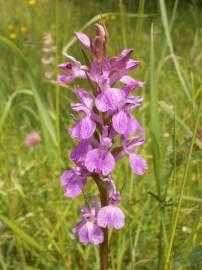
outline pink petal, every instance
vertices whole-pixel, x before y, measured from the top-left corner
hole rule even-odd
[[[73,61],[74,62],[78,62],[74,57],[65,52],[63,52],[63,55],[67,58]]]
[[[111,67],[111,65],[109,59],[105,58],[104,57],[102,70],[104,75],[108,75],[110,71]]]
[[[146,169],[147,171],[148,167],[148,166],[143,157],[139,155],[135,154],[130,154],[129,156],[129,160],[131,167],[136,174],[139,175],[143,175]]]
[[[120,80],[121,82],[128,85],[133,85],[137,87],[135,88],[139,87],[143,87],[144,86],[144,82],[138,81],[127,75],[123,76]]]
[[[59,69],[65,72],[71,72],[72,70],[73,64],[69,62],[64,62],[66,63],[62,63],[58,65]]]
[[[143,133],[143,129],[138,121],[131,115],[130,116],[130,122],[129,129],[130,127],[129,132],[130,133],[138,132]]]
[[[113,115],[112,119],[112,123],[113,127],[117,133],[121,134],[126,135],[130,133],[134,133],[134,132],[138,131],[142,132],[142,129],[138,121],[131,115],[127,112],[122,110],[117,113]]]
[[[58,78],[58,82],[62,83],[60,84],[65,84],[71,82],[75,79],[74,76],[71,75],[67,76],[69,75],[64,76],[66,75],[59,75]]]
[[[95,102],[97,109],[102,112],[105,112],[109,110],[116,110],[118,107],[123,105],[125,101],[126,96],[124,92],[124,91],[115,88],[111,88],[105,91],[104,91],[96,97]]]
[[[121,88],[127,93],[129,93],[135,89],[136,89],[140,87],[142,88],[144,85],[144,83],[140,81],[138,81],[127,75],[124,76],[119,80],[123,83],[127,85]]]
[[[88,36],[84,34],[79,32],[76,32],[74,33],[77,38],[82,44],[84,47],[89,48],[90,46],[90,40]]]
[[[116,229],[121,229],[124,225],[125,223],[124,218],[125,220],[124,214],[121,209],[114,205],[109,205],[104,207],[103,207],[98,211],[97,220],[97,224],[101,227],[110,229],[114,227]]]
[[[102,91],[104,91],[110,88],[110,81],[108,76],[107,74],[105,75],[101,75],[98,80],[97,83],[101,90]]]
[[[81,176],[78,171],[76,167],[75,169],[64,171],[63,175],[61,177],[61,185],[63,186],[64,190],[64,195],[71,198],[75,197],[81,194],[82,191],[86,181],[86,177],[85,176]]]
[[[143,101],[143,98],[139,96],[137,96],[129,95],[126,101],[126,106],[125,106],[127,110],[127,111],[131,111],[135,108],[141,105]]]
[[[84,141],[81,142],[75,147],[71,153],[70,158],[72,160],[76,162],[82,162],[84,161],[87,154],[92,148],[92,146],[88,143]]]
[[[89,93],[83,89],[79,87],[78,86],[75,90],[76,94],[84,105],[89,108],[91,109],[93,106],[93,99]]]
[[[143,144],[144,144],[144,138],[139,136],[135,136],[131,138],[126,137],[122,137],[121,139],[121,143],[123,146],[124,150],[130,153],[133,152],[134,149]]]
[[[119,69],[125,68],[128,61],[133,51],[133,49],[125,49],[117,56],[112,58],[111,61],[112,68]]]
[[[126,69],[128,70],[132,70],[136,69],[140,62],[136,60],[130,59],[129,59],[126,65]]]
[[[96,127],[96,124],[87,116],[76,123],[74,127],[70,130],[72,139],[73,138],[77,138],[80,141],[87,139],[91,137],[95,131]]]
[[[86,154],[85,165],[88,171],[97,173],[101,173],[105,176],[111,173],[113,170],[115,166],[115,161],[113,155],[109,152],[105,150],[99,149],[94,149],[90,151],[89,151],[87,155]]]
[[[120,134],[125,134],[126,136],[129,132],[130,118],[130,117],[129,113],[122,110],[117,113],[113,115],[112,120],[112,124],[115,131]]]
[[[101,228],[92,222],[88,221],[90,222],[86,222],[81,228],[78,233],[80,242],[84,244],[88,244],[89,243],[97,245],[103,242],[104,238],[103,232]]]
[[[90,79],[91,80],[97,82],[98,82],[99,77],[100,79],[100,74],[101,70],[99,65],[96,59],[94,59],[91,65],[90,70],[88,73],[88,75]]]
[[[79,113],[80,112],[86,114],[84,115],[88,115],[90,112],[90,110],[84,105],[80,103],[70,103],[70,105],[72,109],[73,110]]]
[[[86,72],[83,70],[78,69],[75,73],[75,77],[79,78],[86,79]]]

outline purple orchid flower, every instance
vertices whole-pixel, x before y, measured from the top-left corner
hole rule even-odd
[[[101,142],[100,147],[89,151],[85,159],[85,165],[88,171],[98,173],[102,173],[104,177],[105,176],[109,175],[113,170],[115,166],[115,160],[113,156],[108,150],[112,145],[112,141],[111,138],[107,137],[108,133],[108,126],[104,126],[103,129],[103,134]]]
[[[136,132],[143,132],[143,130],[141,126],[138,121],[134,118],[130,112],[135,108],[141,105],[141,104],[143,100],[142,98],[138,96],[134,96],[128,93],[127,95],[128,90],[122,88],[121,90],[125,93],[125,98],[126,99],[122,100],[122,104],[119,104],[118,109],[113,113],[112,118],[112,125],[115,131],[119,134],[121,134],[127,136]]]
[[[80,62],[75,59],[75,58],[70,55],[66,53],[64,53],[64,56],[71,60],[71,62],[66,62],[58,65],[59,69],[61,70],[62,74],[58,76],[58,81],[63,84],[69,83],[72,82],[77,78],[86,78],[85,71],[81,68],[83,68]]]
[[[101,208],[100,209],[98,212],[97,221],[98,225],[103,228],[107,228],[110,229],[114,228],[116,229],[120,229],[124,226],[125,222],[125,218],[124,214],[120,208],[115,205],[120,201],[121,197],[120,193],[118,192],[116,193],[114,193],[110,198],[110,204]]]
[[[71,105],[72,109],[78,113],[81,119],[80,119],[70,131],[71,135],[72,138],[76,138],[80,141],[85,140],[91,137],[95,131],[96,127],[96,123],[92,120],[92,118],[93,98],[83,89],[81,88],[76,88],[76,90],[75,91],[81,102],[82,103],[72,103]]]
[[[131,138],[122,136],[121,142],[123,147],[123,150],[116,156],[116,160],[117,160],[127,155],[129,156],[129,162],[132,169],[137,175],[143,175],[144,173],[148,168],[148,166],[143,157],[134,153],[134,150],[139,146],[143,144],[144,144],[144,138],[141,136],[135,136]]]
[[[93,206],[90,210],[88,207],[88,203],[86,201],[86,206],[85,208],[81,208],[82,219],[76,226],[73,230],[72,229],[73,234],[80,236],[79,237],[80,242],[84,244],[89,244],[89,243],[97,245],[103,242],[104,238],[104,235],[102,230],[97,224],[97,220],[96,220],[98,209],[99,211],[99,206],[95,198],[93,201]]]
[[[82,193],[83,188],[86,182],[87,172],[86,172],[79,167],[72,168],[74,169],[64,171],[63,175],[61,177],[61,185],[63,186],[64,192],[64,196],[72,198],[78,196]]]
[[[142,104],[143,98],[133,93],[144,86],[143,82],[136,80],[128,74],[137,68],[139,61],[132,59],[133,49],[125,49],[119,55],[109,59],[107,56],[107,47],[109,39],[106,28],[100,24],[96,24],[96,37],[93,39],[82,33],[76,32],[75,35],[83,47],[83,52],[87,52],[92,54],[92,62],[87,66],[83,65],[73,57],[68,54],[64,54],[71,61],[58,65],[62,73],[59,78],[59,82],[64,83],[69,83],[73,82],[78,78],[83,78],[90,86],[91,91],[87,91],[79,86],[75,88],[74,92],[79,101],[78,103],[71,103],[71,108],[77,114],[74,118],[75,122],[73,126],[70,130],[71,137],[77,141],[77,144],[71,152],[70,156],[70,160],[75,163],[75,167],[65,171],[61,177],[61,184],[63,187],[65,196],[71,198],[81,195],[86,187],[87,178],[92,178],[98,187],[100,195],[100,207],[95,198],[93,200],[92,207],[90,208],[87,200],[84,208],[81,209],[82,218],[73,230],[73,233],[78,236],[81,243],[86,244],[101,244],[101,255],[103,254],[102,249],[108,243],[105,232],[109,229],[121,229],[125,223],[125,217],[124,212],[117,206],[121,199],[120,193],[116,191],[116,186],[112,178],[111,174],[114,170],[118,161],[123,157],[128,156],[129,163],[134,173],[140,176],[144,174],[148,167],[147,163],[141,155],[137,154],[137,147],[144,143],[144,134],[143,129],[132,113]],[[100,256],[103,263],[106,258],[106,254]]]
[[[144,87],[144,83],[140,81],[138,81],[127,75],[123,76],[120,80],[121,83],[126,84],[122,87],[122,91],[123,89],[125,93],[128,94],[134,90],[138,88],[140,88]]]
[[[111,173],[113,170],[115,166],[115,162],[114,158],[110,152],[109,152],[105,149],[99,148],[101,149],[94,149],[88,152],[88,153],[85,160],[85,165],[88,170],[92,173],[94,172],[97,173],[102,173],[104,177],[105,176]]]
[[[81,141],[72,151],[70,157],[70,159],[74,161],[77,165],[84,165],[84,162],[87,154],[92,148],[91,144],[86,141]]]
[[[118,81],[125,75],[130,71],[136,69],[139,64],[139,61],[131,59],[130,59],[132,52],[133,54],[133,49],[125,49],[117,56],[112,58],[110,62],[111,64],[112,72],[111,70],[112,75],[110,78],[111,85]]]
[[[113,111],[118,109],[124,103],[125,99],[126,96],[124,91],[120,89],[116,88],[108,88],[108,89],[104,91],[97,96],[95,100],[95,104],[98,110],[102,112],[106,112],[110,110]]]

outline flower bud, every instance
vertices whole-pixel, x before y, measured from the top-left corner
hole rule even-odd
[[[96,36],[94,40],[94,41],[91,42],[91,49],[97,60],[99,65],[102,67],[104,57],[106,53],[106,49],[108,42],[108,35],[107,31],[105,27],[99,24],[96,24]]]

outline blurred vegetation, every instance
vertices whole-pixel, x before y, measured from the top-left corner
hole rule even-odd
[[[132,173],[126,160],[119,162],[113,176],[118,186],[122,191],[122,206],[126,215],[126,227],[121,231],[112,231],[110,235],[110,269],[117,270],[152,270],[156,269],[171,270],[202,270],[202,180],[202,123],[201,118],[202,82],[202,12],[201,1],[187,1],[105,0],[100,1],[62,0],[21,0],[0,0],[1,25],[0,30],[0,226],[0,269],[30,270],[45,269],[87,269],[98,269],[99,261],[99,248],[92,246],[81,246],[70,231],[78,221],[78,205],[82,204],[83,198],[73,200],[65,199],[58,179],[62,170],[71,166],[68,156],[74,143],[69,137],[68,129],[73,123],[70,116],[69,102],[75,99],[70,87],[59,87],[55,82],[57,75],[57,63],[63,62],[62,50],[67,47],[69,52],[83,61],[79,45],[72,40],[73,32],[82,29],[91,35],[94,30],[93,24],[97,21],[105,23],[110,34],[109,56],[114,56],[126,46],[135,49],[134,58],[140,60],[141,64],[133,76],[138,79],[146,82],[145,88],[137,93],[144,97],[144,104],[136,113],[146,132],[146,143],[142,150],[150,168],[143,177],[137,177]],[[56,46],[55,61],[51,68],[40,61],[44,56],[44,32],[50,33]],[[34,148],[27,148],[24,144],[25,135],[34,130],[42,135],[42,143]],[[44,74],[49,71],[55,72],[53,79],[47,79]],[[86,190],[95,192],[96,187],[88,183]]]

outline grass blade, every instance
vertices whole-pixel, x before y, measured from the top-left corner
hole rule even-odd
[[[135,36],[135,41],[137,45],[137,47],[140,43],[142,30],[143,24],[143,17],[141,16],[140,15],[137,19],[136,23]],[[145,2],[145,0],[139,0],[138,14],[144,14]]]
[[[25,65],[27,70],[26,75],[29,82],[34,95],[34,96],[38,110],[41,121],[41,123],[45,138],[47,137],[45,131],[47,129],[48,133],[52,140],[56,146],[57,142],[54,128],[53,127],[52,121],[48,113],[47,107],[45,105],[42,101],[41,98],[38,93],[33,74],[29,64],[26,58],[20,49],[13,42],[6,38],[2,36],[0,36],[0,41],[12,50],[19,58],[24,64]]]
[[[159,75],[162,69],[164,61],[164,58],[167,51],[167,40],[165,40],[163,46],[161,47],[163,47],[161,55],[161,60],[158,65],[157,72],[157,77],[159,77]],[[176,13],[179,2],[179,0],[175,0],[174,6],[172,12],[171,19],[169,25],[169,30],[170,34],[173,28],[174,22],[176,17]]]
[[[120,12],[121,16],[121,25],[122,35],[123,41],[123,45],[126,49],[127,45],[127,36],[126,31],[127,33],[126,26],[126,19],[125,12],[126,14],[123,2],[123,0],[120,0],[119,3]]]
[[[0,220],[2,220],[7,226],[11,228],[13,232],[26,242],[28,244],[39,251],[42,251],[43,249],[43,247],[37,242],[32,237],[26,233],[20,228],[15,224],[15,222],[0,214]]]
[[[161,107],[172,119],[176,118],[176,122],[178,122],[182,128],[186,131],[187,135],[191,137],[193,136],[193,132],[191,130],[178,115],[177,116],[175,112],[174,112],[170,106],[170,105],[163,101],[159,101],[159,103]],[[201,150],[202,148],[202,142],[198,139],[196,138],[195,142],[198,146]]]
[[[197,114],[195,122],[193,135],[192,140],[190,147],[188,156],[183,177],[180,188],[180,192],[175,216],[171,231],[171,234],[167,251],[165,261],[165,270],[167,270],[171,269],[171,261],[172,251],[176,230],[177,225],[180,211],[184,194],[185,185],[187,180],[191,159],[193,148],[195,141],[199,123],[201,110],[202,110],[202,100],[201,98],[199,109],[197,113]]]
[[[155,80],[155,60],[154,49],[153,30],[153,26],[152,24],[151,30],[151,34],[150,55],[150,104],[150,116],[151,130],[153,141],[152,148],[153,154],[154,160],[153,158],[154,164],[154,170],[156,185],[158,196],[160,197],[161,193],[160,182],[160,170],[159,172],[160,165],[159,167],[160,159],[160,151],[159,144],[160,140],[159,137],[160,132],[159,127],[158,104],[158,97],[156,89]]]
[[[166,8],[164,0],[160,0],[160,6],[162,21],[166,37],[169,49],[170,50],[172,59],[178,76],[183,89],[188,99],[192,102],[192,101],[189,88],[182,73],[181,69],[175,54],[171,37],[169,27],[167,15]]]
[[[60,85],[57,83],[55,86],[56,94],[55,98],[56,100],[55,104],[56,118],[56,126],[57,144],[57,152],[58,168],[60,171],[60,165],[61,147],[61,143],[60,124]],[[59,45],[59,5],[58,0],[56,0],[55,3],[55,26],[56,48],[56,63],[55,72],[57,77],[58,77],[58,73],[59,55],[59,51],[58,53]]]
[[[4,124],[10,111],[12,103],[16,96],[18,96],[20,94],[33,95],[33,93],[29,90],[20,90],[15,92],[14,92],[9,98],[7,102],[4,110],[0,119],[0,131],[1,133]]]

